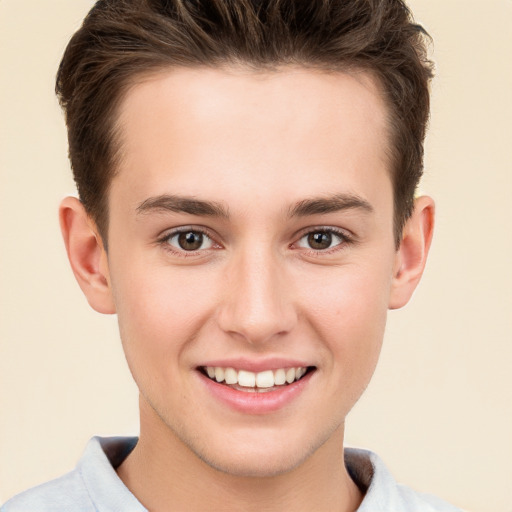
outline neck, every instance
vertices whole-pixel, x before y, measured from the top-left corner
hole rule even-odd
[[[322,446],[300,465],[283,474],[261,477],[249,477],[230,474],[217,470],[203,461],[167,428],[158,429],[141,421],[141,431],[139,441],[133,451],[117,470],[119,476],[128,488],[147,509],[168,512],[176,510],[198,511],[209,510],[223,511],[242,510],[250,512],[294,510],[296,512],[316,510],[355,512],[362,501],[362,494],[348,474],[343,460],[343,431],[339,428]]]

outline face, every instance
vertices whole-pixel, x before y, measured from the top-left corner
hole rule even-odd
[[[133,86],[123,102],[119,120],[122,133],[123,159],[110,191],[108,281],[112,291],[126,357],[141,394],[141,429],[162,442],[164,438],[186,446],[190,453],[218,469],[238,475],[267,475],[285,472],[342,439],[345,417],[369,382],[379,354],[397,259],[393,236],[393,194],[386,155],[387,135],[385,107],[373,81],[366,74],[328,74],[292,67],[267,74],[239,69],[175,69]]]

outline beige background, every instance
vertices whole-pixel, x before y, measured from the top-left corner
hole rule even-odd
[[[433,94],[433,116],[427,144],[426,178],[421,189],[436,197],[438,208],[437,231],[425,279],[408,308],[391,314],[380,366],[368,392],[349,417],[347,443],[372,448],[384,458],[398,479],[418,489],[435,493],[473,512],[512,512],[512,238],[511,234],[512,150],[512,0],[416,0],[409,2],[418,19],[433,34],[437,74]],[[67,163],[64,124],[53,93],[53,78],[64,46],[93,1],[89,0],[0,0],[0,318],[0,502],[21,490],[71,469],[91,435],[131,434],[137,431],[137,393],[122,356],[115,318],[98,315],[90,310],[69,270],[59,235],[56,212],[60,198],[74,190]]]

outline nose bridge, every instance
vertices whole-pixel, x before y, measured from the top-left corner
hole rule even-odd
[[[219,316],[220,327],[226,332],[237,333],[245,338],[249,343],[261,343],[288,332],[292,329],[297,317],[290,292],[290,288],[286,281],[286,273],[283,268],[283,260],[269,246],[268,242],[257,248],[253,246],[242,250],[232,258],[228,271],[228,284]]]

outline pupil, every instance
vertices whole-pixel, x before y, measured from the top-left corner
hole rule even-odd
[[[308,237],[308,242],[311,248],[317,249],[321,250],[329,248],[332,242],[332,234],[325,232],[317,232],[311,233]]]
[[[182,249],[191,251],[196,250],[200,248],[203,242],[203,236],[201,233],[193,232],[187,232],[179,234],[178,240],[179,244]]]

